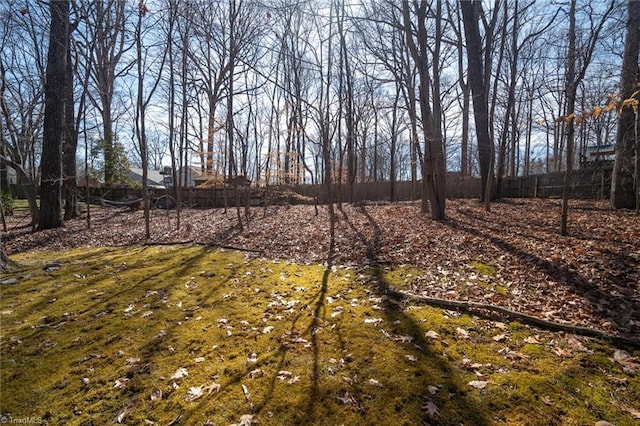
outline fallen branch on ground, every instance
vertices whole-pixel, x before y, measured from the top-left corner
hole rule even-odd
[[[544,319],[534,316],[514,311],[500,306],[476,302],[434,298],[393,289],[387,289],[386,293],[391,296],[401,299],[405,299],[443,308],[459,310],[473,314],[479,314],[479,311],[489,312],[520,321],[524,324],[535,326],[544,329],[555,331],[560,331],[583,336],[605,339],[619,346],[631,346],[636,348],[640,348],[640,340],[613,334],[600,330],[569,323],[560,323]]]

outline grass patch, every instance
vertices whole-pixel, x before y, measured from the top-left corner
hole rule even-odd
[[[15,418],[35,417],[51,424],[105,424],[117,421],[127,424],[232,424],[251,419],[261,425],[306,424],[389,424],[488,425],[492,424],[585,425],[604,419],[619,425],[632,424],[640,395],[640,377],[613,360],[614,349],[601,343],[534,330],[515,323],[503,324],[429,307],[408,305],[386,298],[384,288],[405,284],[406,276],[393,269],[361,270],[246,258],[242,253],[198,247],[159,246],[153,247],[107,248],[21,254],[13,257],[23,268],[9,276],[19,279],[16,284],[0,286],[1,414]]]

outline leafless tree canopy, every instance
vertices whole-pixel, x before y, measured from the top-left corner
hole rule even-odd
[[[424,210],[435,220],[446,217],[444,186],[448,173],[481,176],[484,190],[476,195],[488,202],[501,196],[504,178],[606,165],[614,157],[598,154],[617,144],[616,178],[615,200],[636,200],[638,163],[621,161],[638,156],[637,2],[536,2],[532,0],[460,1],[393,1],[299,0],[154,1],[110,0],[69,3],[65,47],[53,37],[57,18],[46,2],[33,2],[22,8],[5,1],[0,6],[1,133],[1,190],[9,189],[7,167],[15,171],[23,195],[29,198],[34,226],[45,219],[35,200],[39,185],[74,180],[77,175],[94,177],[108,184],[115,183],[124,158],[147,169],[172,168],[175,196],[188,181],[187,167],[212,178],[244,175],[258,186],[312,183],[325,185],[324,191],[350,195],[360,182],[391,181],[389,199],[394,202],[396,181],[411,181],[415,198],[422,197]],[[48,131],[54,112],[45,112],[45,95],[56,96],[65,130],[62,137]],[[67,77],[57,96],[53,94],[50,72],[63,57]],[[50,146],[64,143],[65,167],[52,163],[58,155]],[[66,205],[75,203],[75,185],[65,184]],[[615,201],[615,207],[633,207],[630,202]],[[53,198],[62,198],[62,192],[52,189]]]

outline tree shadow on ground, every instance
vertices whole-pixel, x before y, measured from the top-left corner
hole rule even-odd
[[[640,321],[640,303],[633,296],[634,289],[629,289],[630,295],[620,291],[614,292],[600,283],[589,280],[565,264],[552,261],[516,245],[500,237],[498,232],[484,232],[471,224],[460,219],[449,218],[443,224],[458,232],[462,232],[489,242],[498,249],[513,256],[530,265],[534,270],[544,274],[573,293],[585,299],[598,315],[616,326],[619,331],[624,333],[632,330],[631,320]],[[475,214],[462,209],[461,215],[476,220]],[[636,262],[631,257],[627,262]]]
[[[442,419],[440,424],[487,425],[491,423],[484,413],[483,408],[469,396],[467,390],[460,386],[463,382],[456,371],[451,367],[450,362],[440,353],[434,351],[431,344],[426,338],[424,329],[405,309],[403,303],[392,296],[392,290],[384,274],[384,262],[380,258],[380,249],[383,244],[381,227],[370,214],[364,205],[357,210],[365,219],[373,234],[368,238],[363,230],[357,228],[349,218],[345,211],[341,209],[342,219],[362,243],[366,245],[367,256],[363,261],[361,266],[367,271],[371,278],[368,282],[370,290],[382,300],[382,312],[386,320],[392,323],[399,321],[405,326],[413,339],[414,345],[421,350],[416,364],[426,373],[441,377],[445,382],[443,387],[448,390],[450,396],[454,401],[459,419]],[[426,414],[422,421],[426,424],[433,421]],[[416,395],[417,399],[421,395]]]

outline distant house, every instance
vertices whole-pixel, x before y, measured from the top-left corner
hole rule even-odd
[[[196,181],[200,179],[202,175],[200,167],[194,166],[187,166],[180,169],[179,174],[181,181],[184,187],[192,188],[196,186]]]
[[[165,188],[165,175],[161,171],[149,169],[147,175],[147,186],[150,188]],[[142,183],[142,174],[143,176],[142,168],[130,168],[129,173],[129,178],[134,182],[141,185]]]
[[[615,158],[615,144],[605,144],[601,145],[593,145],[587,146],[584,155],[580,155],[580,168],[591,168],[601,166],[613,165]]]
[[[147,182],[149,187],[166,188],[172,187],[174,182],[171,167],[166,166],[161,170],[148,170],[148,178]],[[180,168],[179,175],[183,187],[196,187],[196,181],[202,177],[198,167],[194,166]],[[142,169],[138,168],[131,168],[129,172],[129,176],[131,180],[138,184],[142,184]]]

